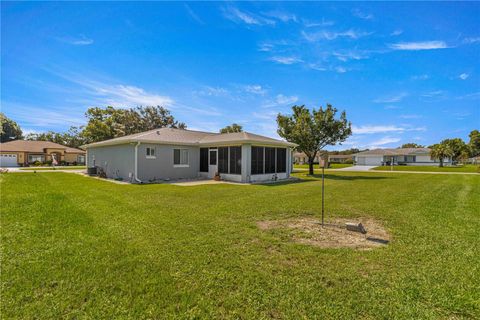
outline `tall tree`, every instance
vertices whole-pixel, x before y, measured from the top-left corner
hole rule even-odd
[[[480,155],[480,131],[478,130],[472,130],[469,135],[470,140],[469,141],[470,155],[473,157]]]
[[[462,139],[458,138],[455,138],[451,139],[446,139],[441,142],[441,144],[445,144],[449,146],[452,152],[452,162],[456,162],[463,157],[465,157],[465,154],[469,151],[468,147]]]
[[[341,112],[339,119],[335,118],[338,110],[328,103],[324,110],[321,106],[318,111],[314,109],[311,111],[304,106],[292,106],[293,115],[287,115],[278,114],[277,118],[278,130],[278,134],[290,142],[298,144],[297,150],[304,153],[308,157],[309,169],[309,174],[313,176],[313,162],[318,153],[326,146],[340,144],[348,138],[352,134],[351,123],[347,121],[345,111]]]
[[[235,123],[231,124],[233,125],[229,125],[219,130],[221,131],[218,132],[223,133],[228,133],[243,132],[243,128],[242,126]]]
[[[400,148],[425,148],[423,147],[425,146],[414,143],[407,143],[403,144]]]
[[[185,129],[186,125],[175,120],[168,109],[158,106],[154,107],[152,106],[132,108],[133,109],[119,109],[110,106],[103,108],[94,107],[87,110],[86,115],[88,122],[81,134],[86,143],[96,142],[155,129],[165,127]]]
[[[7,141],[22,139],[22,131],[20,127],[17,123],[6,116],[5,115],[5,114],[0,112],[0,142],[9,142]]]
[[[450,158],[452,157],[454,153],[453,151],[448,144],[447,144],[443,142],[442,143],[436,144],[430,147],[431,148],[430,155],[432,159],[439,160],[440,164],[441,165],[438,166],[443,167],[443,163],[445,158]]]

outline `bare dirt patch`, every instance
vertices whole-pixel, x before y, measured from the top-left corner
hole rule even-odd
[[[310,217],[303,218],[268,221],[258,221],[257,226],[262,230],[278,230],[286,233],[294,242],[326,248],[350,248],[367,250],[373,248],[385,246],[389,243],[390,239],[389,235],[380,222],[367,218],[345,219],[338,219],[331,221],[322,226],[320,220]],[[368,232],[364,234],[358,232],[348,231],[345,227],[345,222],[361,222]]]

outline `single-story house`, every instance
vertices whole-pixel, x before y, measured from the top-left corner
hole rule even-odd
[[[278,180],[289,178],[292,170],[292,150],[296,145],[288,142],[274,139],[246,132],[230,133],[223,134],[170,128],[161,128],[153,130],[86,145],[88,167],[96,167],[104,172],[108,178],[120,179],[136,183],[183,179],[212,178],[218,173],[221,179],[239,182],[250,182]]]
[[[398,148],[394,149],[377,149],[365,151],[354,154],[354,161],[356,165],[368,165],[372,166],[391,165],[413,165],[417,166],[426,165],[439,165],[439,161],[431,158],[429,148]],[[445,157],[444,164],[451,164],[451,159]]]
[[[0,167],[10,167],[23,166],[34,163],[38,161],[43,163],[56,160],[59,164],[63,162],[67,164],[84,164],[86,152],[80,149],[68,147],[60,144],[48,141],[39,141],[16,140],[12,141],[6,142],[0,144]]]
[[[328,161],[331,163],[344,163],[348,162],[352,163],[353,159],[353,155],[340,155],[342,154],[336,155],[333,154],[328,156]]]
[[[305,153],[296,151],[293,154],[295,164],[308,164],[308,158]],[[318,154],[317,155],[314,159],[314,163],[319,163],[322,155]]]
[[[343,163],[348,162],[348,161],[353,159],[353,155],[329,155],[328,158],[329,163]],[[293,155],[295,164],[307,164],[308,162],[308,157],[304,154],[306,153],[296,151]],[[321,156],[320,152],[314,159],[314,163],[320,163]]]

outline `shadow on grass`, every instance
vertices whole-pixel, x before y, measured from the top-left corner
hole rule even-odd
[[[295,179],[282,181],[259,183],[254,184],[260,186],[272,187],[279,186],[283,186],[292,184],[296,184],[310,182],[316,181],[311,179],[310,180],[308,179],[298,178],[300,179]]]
[[[375,176],[361,176],[357,175],[353,176],[347,175],[339,175],[325,174],[325,179],[334,180],[376,180],[391,179],[395,177]],[[322,178],[322,174],[316,174],[312,175],[306,175],[307,181],[309,177],[310,178],[320,179]]]

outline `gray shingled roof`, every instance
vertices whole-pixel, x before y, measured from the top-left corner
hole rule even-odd
[[[429,154],[431,149],[427,148],[391,148],[389,149],[375,149],[361,152],[354,154],[355,156],[374,155],[385,155],[389,156],[398,155],[408,155],[425,154]]]
[[[126,136],[103,141],[85,145],[86,148],[120,144],[140,142],[147,143],[173,144],[176,145],[218,145],[230,143],[255,143],[290,146],[293,147],[297,145],[284,141],[246,132],[232,133],[224,133],[224,134],[169,128],[161,128],[141,133]]]

